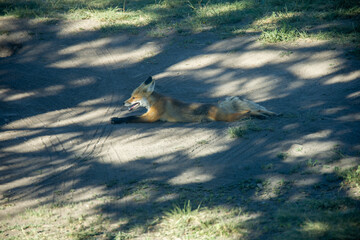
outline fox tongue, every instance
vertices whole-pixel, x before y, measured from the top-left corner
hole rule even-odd
[[[139,105],[139,103],[136,103],[134,104],[129,107],[129,111],[133,110],[133,109]]]

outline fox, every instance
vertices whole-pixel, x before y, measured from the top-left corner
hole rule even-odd
[[[130,112],[140,107],[145,107],[147,112],[139,116],[130,116],[121,118],[113,117],[110,120],[111,124],[132,123],[150,123],[159,121],[170,122],[199,122],[220,121],[231,122],[250,117],[254,117],[262,119],[273,116],[277,116],[277,114],[268,110],[264,107],[252,101],[246,99],[242,99],[238,97],[228,97],[216,104],[198,103],[186,103],[158,93],[154,91],[155,87],[155,80],[150,76],[133,91],[130,98],[124,102],[124,107],[127,107]]]

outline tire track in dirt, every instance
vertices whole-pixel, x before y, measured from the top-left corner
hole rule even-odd
[[[91,42],[86,42],[90,47],[97,57],[97,58],[106,59],[106,61],[102,62],[102,66],[107,69],[107,73],[109,77],[110,82],[105,85],[110,85],[110,101],[106,108],[104,115],[105,120],[105,124],[98,125],[93,135],[92,139],[96,139],[89,142],[84,151],[82,155],[86,157],[90,157],[92,155],[96,155],[95,150],[96,152],[97,145],[100,144],[100,147],[97,152],[100,153],[103,148],[105,143],[111,134],[111,127],[110,129],[106,123],[110,122],[106,119],[109,119],[111,115],[115,112],[118,107],[112,107],[115,105],[114,100],[114,86],[118,85],[114,82],[116,78],[114,73],[114,69],[110,66],[116,65],[116,62],[111,55],[108,49],[106,48],[103,50],[93,46]],[[109,89],[109,87],[104,86],[104,89]],[[113,111],[110,110],[113,108]],[[90,147],[92,144],[92,148]]]
[[[40,153],[44,150],[41,148],[44,148],[48,156],[49,160],[40,160],[43,158],[38,157],[37,164],[32,166],[28,166],[28,162],[21,163],[27,166],[27,175],[23,175],[22,178],[26,178],[31,181],[32,185],[38,187],[32,188],[23,188],[20,186],[13,186],[13,188],[18,189],[16,192],[16,198],[21,199],[31,198],[32,194],[38,190],[44,187],[42,183],[42,177],[39,177],[35,174],[34,176],[34,171],[41,169],[47,169],[51,168],[51,164],[54,159],[52,153],[53,151],[49,150],[49,148],[55,148],[54,144],[51,140],[51,136],[47,137],[47,141],[43,136],[39,136],[42,147],[38,145],[39,139],[37,140],[30,137],[19,136],[23,141],[24,146],[22,148],[24,149],[32,149],[34,153]],[[38,125],[38,122],[34,121],[30,118],[27,117],[20,120],[17,124],[28,126],[26,125],[33,126],[34,124]],[[9,174],[9,175],[13,174],[17,174],[17,171],[12,171],[14,172]],[[51,174],[55,172],[50,170],[49,175],[53,175]],[[17,156],[12,156],[13,160]],[[35,119],[39,121],[39,117]],[[48,140],[49,144],[46,143]],[[26,145],[30,147],[27,148]],[[40,119],[41,124],[43,124],[41,121]]]
[[[40,124],[39,128],[43,128],[47,136],[40,136],[41,144],[49,156],[49,164],[51,165],[54,159],[52,155],[54,153],[58,153],[62,152],[61,156],[57,156],[57,159],[63,155],[64,159],[71,157],[73,153],[68,151],[67,147],[65,147],[63,143],[67,141],[60,136],[50,128],[45,127],[47,124],[42,121],[42,118],[46,117],[46,115],[39,116],[35,115],[34,116],[20,119],[19,124],[26,126],[32,126]],[[47,101],[42,101],[34,99],[31,104],[35,104],[39,106],[39,109],[56,109],[56,110],[52,114],[56,115],[66,116],[66,121],[70,121],[70,125],[63,126],[65,132],[72,132],[72,129],[81,129],[81,124],[73,120],[73,118],[79,111],[77,107],[67,108],[68,103],[57,96],[56,101],[52,98],[48,98]],[[98,126],[94,133],[88,146],[94,145],[92,151],[87,153],[85,149],[84,154],[90,155],[94,153],[96,148],[102,140],[101,147],[98,152],[101,152],[103,145],[112,132],[107,130],[107,125],[104,126]],[[38,72],[41,77],[40,70],[37,70],[29,65],[21,64],[19,66],[19,71],[26,73],[29,72]],[[62,179],[66,178],[62,169],[57,172],[62,176],[57,176],[56,172],[48,176],[49,180],[58,177]],[[105,111],[105,116],[109,116],[111,105],[108,105]],[[34,145],[34,151],[42,151],[42,147],[38,145]],[[111,91],[111,103],[113,102],[114,92],[114,88],[110,87]],[[114,79],[111,69],[110,71],[109,79]],[[58,109],[63,109],[65,106],[67,110],[65,112],[57,110]],[[46,180],[38,180],[43,184]],[[104,89],[104,87],[100,85],[100,89]],[[59,123],[55,123],[55,129]],[[107,63],[104,63],[103,66],[106,67]],[[116,86],[114,83],[110,85]],[[70,162],[66,162],[67,166]],[[67,169],[70,170],[71,166]]]
[[[103,67],[106,71],[109,77],[107,83],[108,86],[104,86],[104,89],[110,89],[111,94],[110,98],[110,102],[107,107],[104,114],[105,118],[104,125],[98,127],[92,137],[93,140],[87,145],[83,153],[83,154],[88,156],[101,154],[101,152],[107,147],[106,141],[110,138],[113,128],[113,127],[109,125],[108,119],[119,111],[120,107],[115,96],[115,88],[117,92],[128,92],[128,87],[121,86],[118,80],[131,79],[126,72],[121,70],[121,79],[115,73],[120,71],[114,67],[120,64],[122,68],[123,67],[130,66],[132,61],[131,62],[130,56],[122,63],[116,60],[113,56],[113,51],[106,47],[99,48],[98,46],[92,46],[92,42],[88,42],[89,46],[99,59],[103,59],[101,63]],[[116,153],[117,159],[121,156],[117,151]],[[108,158],[111,159],[112,155],[108,155]],[[126,39],[127,43],[130,39]],[[115,55],[119,53],[115,51]],[[140,77],[137,74],[136,78]],[[121,54],[127,54],[126,52]]]
[[[102,136],[103,136],[105,130],[103,125],[97,125],[96,129],[92,135],[91,139],[85,148],[82,154],[80,155],[83,157],[89,157],[94,154],[96,146],[100,141]],[[90,52],[86,54],[91,56],[95,55],[97,59],[98,58],[103,58],[102,56],[104,55],[102,51],[93,46],[91,41],[87,41],[86,43],[89,47],[88,46],[87,51],[91,51]],[[111,100],[109,104],[107,105],[104,116],[107,116],[110,108],[113,101],[113,97],[114,93],[112,88],[110,96]],[[107,68],[107,75],[110,77],[107,79],[113,79],[113,77],[112,70],[108,68],[106,63],[102,63],[102,65],[106,70]],[[104,87],[101,86],[100,89],[107,89],[105,85]],[[91,64],[89,67],[91,68]],[[100,130],[100,135],[99,133]]]

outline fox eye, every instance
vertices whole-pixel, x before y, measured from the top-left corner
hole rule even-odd
[[[132,99],[135,99],[135,97],[132,97]]]

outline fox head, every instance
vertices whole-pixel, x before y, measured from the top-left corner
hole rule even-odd
[[[155,85],[155,81],[153,80],[151,76],[138,87],[133,91],[131,97],[124,102],[124,106],[128,107],[129,111],[136,109],[139,107],[143,107],[148,108],[150,107],[148,100],[147,100],[154,90]]]

